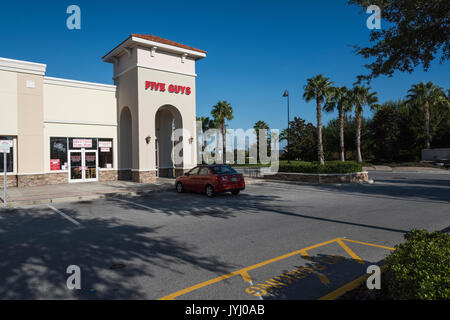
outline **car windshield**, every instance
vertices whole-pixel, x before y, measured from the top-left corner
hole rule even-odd
[[[213,169],[216,174],[233,174],[237,172],[232,168],[228,166],[214,166]]]

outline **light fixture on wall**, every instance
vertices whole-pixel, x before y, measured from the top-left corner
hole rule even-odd
[[[189,138],[189,144],[192,144],[194,139],[192,136]]]
[[[148,135],[145,139],[147,144],[149,144],[151,140],[151,137],[149,136]]]

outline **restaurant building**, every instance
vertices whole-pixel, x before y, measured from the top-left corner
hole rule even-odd
[[[157,176],[171,177],[179,175],[197,164],[195,63],[206,56],[205,51],[151,35],[132,34],[102,58],[103,62],[112,63],[114,85],[103,84],[49,77],[45,75],[47,65],[31,62],[0,58],[0,140],[11,140],[11,148],[7,158],[7,185],[19,187],[52,184],[100,181],[129,180],[142,183],[154,183]],[[181,142],[181,163],[174,163],[173,154]],[[172,133],[177,129],[183,129],[182,138],[172,142]],[[3,153],[0,157],[1,171],[3,172]],[[3,187],[3,173],[0,180]]]

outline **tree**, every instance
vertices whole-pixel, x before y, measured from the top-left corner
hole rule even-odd
[[[262,130],[269,130],[269,127],[267,123],[263,121],[260,120],[255,123],[253,127],[254,128],[257,142],[257,162],[260,162],[258,161],[259,157],[259,149],[260,145],[259,136],[259,131]]]
[[[383,20],[389,22],[389,29],[378,30],[374,29],[370,35],[370,41],[375,44],[371,47],[364,47],[354,46],[356,54],[370,59],[374,58],[374,62],[364,65],[370,70],[370,74],[358,76],[359,81],[364,80],[368,81],[381,75],[392,76],[395,70],[412,72],[417,65],[422,64],[425,71],[429,68],[430,62],[440,55],[440,63],[450,58],[450,2],[446,0],[350,0],[349,3],[359,5],[365,9],[371,5],[377,5],[381,10],[381,16]]]
[[[339,121],[339,127],[340,129],[339,134],[340,156],[340,161],[345,161],[344,135],[344,114],[350,111],[352,107],[350,101],[350,93],[346,86],[341,87],[336,87],[332,88],[329,99],[328,100],[324,107],[325,111],[330,112],[334,111],[336,107],[338,111]]]
[[[441,104],[448,105],[448,100],[443,89],[435,85],[431,82],[426,83],[422,82],[418,84],[414,84],[408,91],[407,102],[410,106],[413,106],[419,108],[423,108],[424,123],[425,141],[425,148],[430,149],[431,140],[430,133],[430,106]]]
[[[207,145],[205,132],[210,129],[218,127],[214,120],[213,120],[208,117],[200,116],[202,117],[197,117],[197,121],[200,121],[201,123],[203,135],[203,151],[205,147],[206,149],[206,145]]]
[[[307,161],[312,161],[317,159],[316,146],[317,139],[316,138],[317,131],[313,124],[309,123],[306,123],[306,121],[298,117],[294,117],[294,121],[290,121],[290,132],[289,130],[291,144],[285,148],[289,148],[292,158]],[[288,129],[284,129],[280,134],[279,141],[287,140],[288,133]]]
[[[317,123],[317,150],[319,163],[322,165],[324,164],[324,156],[322,138],[322,122],[321,116],[322,104],[329,96],[331,92],[332,88],[332,82],[327,78],[320,74],[312,78],[307,79],[307,85],[304,86],[304,91],[303,98],[308,102],[314,99],[316,101]]]
[[[352,105],[354,105],[355,109],[356,133],[356,141],[357,161],[362,163],[361,146],[361,120],[364,107],[368,106],[373,109],[373,108],[377,107],[376,103],[378,102],[377,93],[375,92],[370,92],[370,87],[360,86],[355,86],[352,91],[350,96]]]
[[[400,126],[400,116],[398,111],[399,105],[403,103],[402,101],[389,101],[382,104],[377,110],[373,118],[371,125],[374,139],[373,150],[376,159],[379,160],[390,162],[399,160],[399,155],[401,135]]]
[[[226,163],[226,126],[225,121],[227,120],[231,120],[234,118],[233,114],[233,110],[230,104],[226,101],[220,101],[214,106],[213,107],[213,111],[212,109],[211,113],[214,118],[214,121],[218,124],[219,124],[222,130],[223,155],[223,163],[227,164]]]

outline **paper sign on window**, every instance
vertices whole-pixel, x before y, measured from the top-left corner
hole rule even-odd
[[[111,148],[112,146],[112,141],[99,141],[98,144],[99,142],[99,147],[102,148]]]

